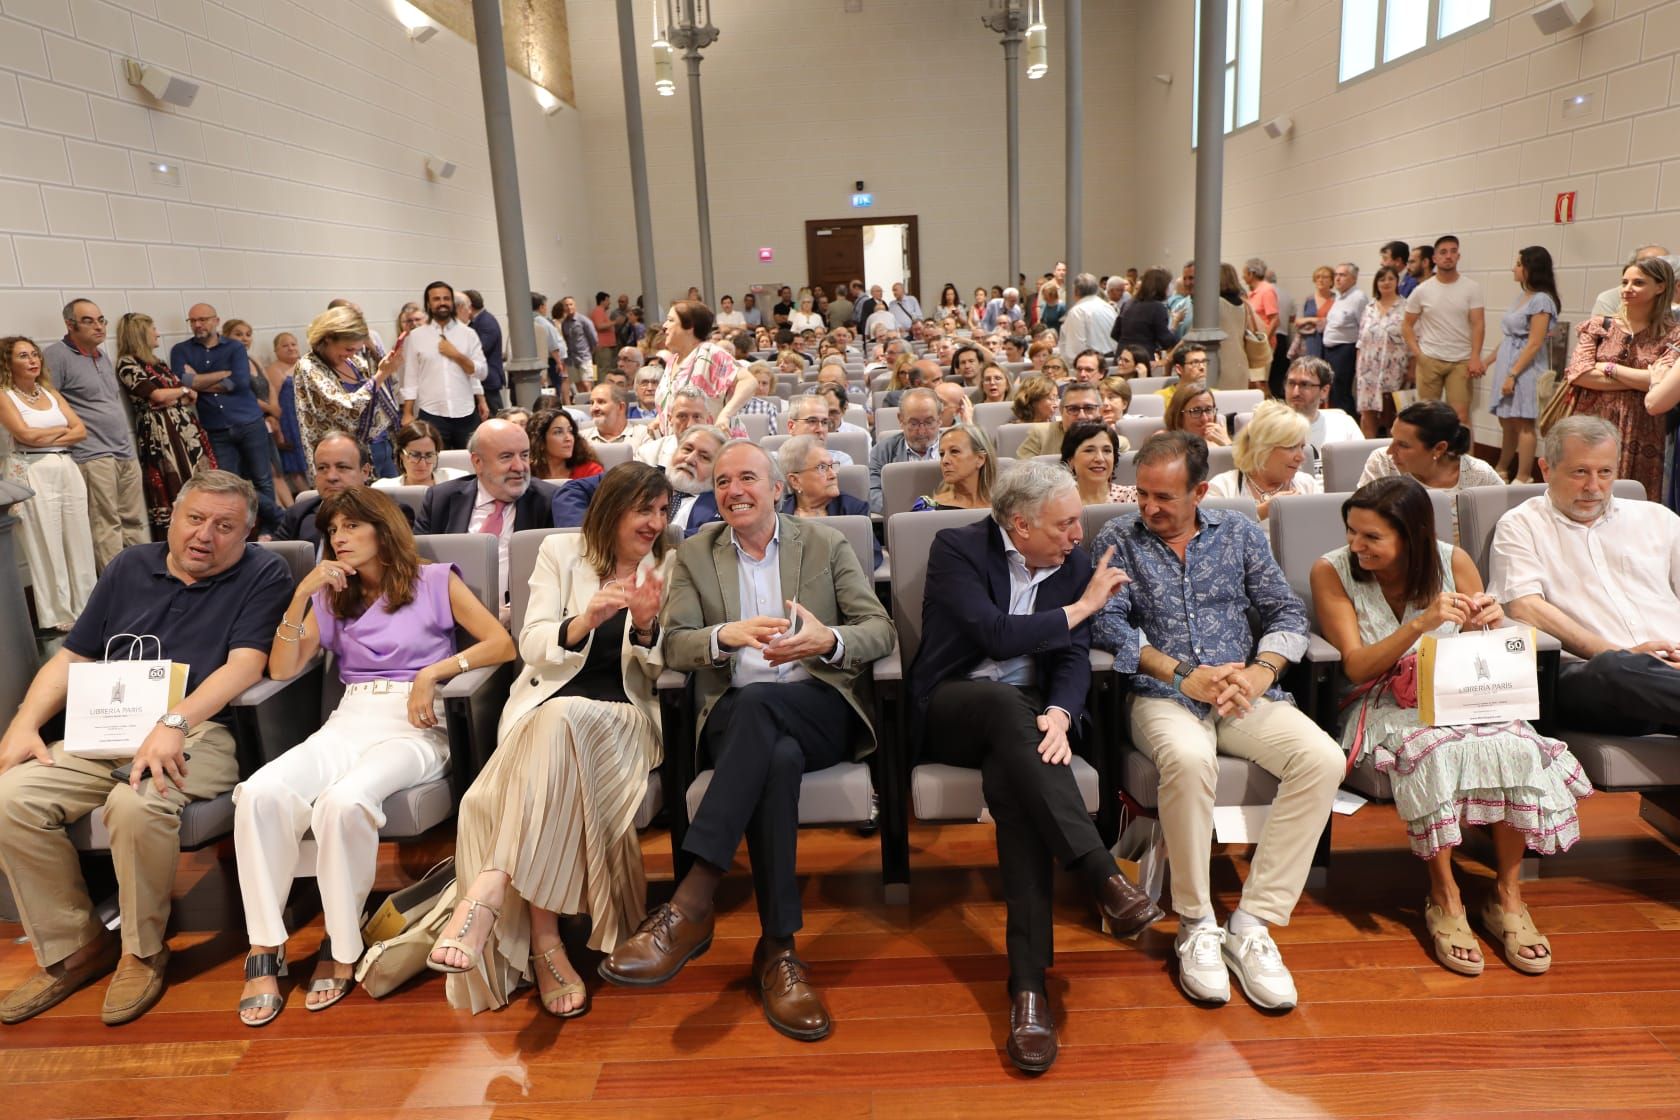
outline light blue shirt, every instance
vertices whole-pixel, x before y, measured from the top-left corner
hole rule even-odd
[[[731,528],[730,541],[736,551],[739,569],[738,591],[742,619],[756,616],[787,617],[790,611],[783,597],[779,569],[780,518],[762,559],[754,560],[741,548]],[[719,636],[722,624],[711,629],[710,650],[714,664],[733,658],[731,687],[741,688],[753,683],[796,683],[811,679],[811,674],[802,663],[796,662],[773,666],[768,663],[762,650],[748,646],[729,652],[721,650]],[[843,640],[835,630],[836,647],[825,660],[828,664],[839,664],[844,658]]]
[[[1021,553],[1002,526],[996,526],[996,531],[1001,535],[1005,551],[1010,587],[1009,614],[1015,616],[1029,615],[1035,612],[1036,596],[1039,585],[1059,571],[1060,565],[1031,571]],[[1031,686],[1037,682],[1036,666],[1032,656],[1024,655],[999,661],[990,659],[981,660],[968,674],[970,679],[988,679],[1020,687]]]

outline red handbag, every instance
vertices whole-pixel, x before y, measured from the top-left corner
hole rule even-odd
[[[1344,711],[1355,702],[1362,701],[1355,737],[1348,759],[1347,773],[1351,773],[1364,753],[1366,716],[1371,703],[1375,703],[1386,690],[1400,708],[1416,708],[1419,702],[1417,656],[1414,650],[1404,655],[1388,671],[1353,689],[1342,700],[1340,708]]]

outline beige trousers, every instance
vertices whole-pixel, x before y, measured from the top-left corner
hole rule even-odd
[[[1166,840],[1174,910],[1183,917],[1200,919],[1212,913],[1209,881],[1218,754],[1247,759],[1279,778],[1280,785],[1258,843],[1239,905],[1250,914],[1272,925],[1286,925],[1310,870],[1312,858],[1345,770],[1345,757],[1339,746],[1304,714],[1290,704],[1261,699],[1247,715],[1224,719],[1211,712],[1202,719],[1177,702],[1162,698],[1136,697],[1131,701],[1130,722],[1133,743],[1150,757],[1160,773],[1159,817]]]
[[[78,464],[86,484],[96,566],[101,573],[123,547],[147,542],[151,539],[139,465],[136,460],[102,457]]]
[[[65,753],[62,742],[51,744],[52,766],[30,760],[0,775],[0,861],[41,967],[61,962],[102,932],[82,877],[76,850],[65,828],[103,805],[119,890],[123,952],[149,958],[163,947],[179,850],[179,815],[189,801],[213,797],[232,789],[238,778],[234,739],[228,728],[206,721],[188,734],[185,790],[159,795],[148,775],[139,794],[110,776],[123,761],[83,759]]]

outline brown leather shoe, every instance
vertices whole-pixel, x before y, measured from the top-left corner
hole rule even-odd
[[[761,939],[754,951],[754,974],[760,989],[764,1013],[771,1026],[780,1033],[800,1041],[815,1041],[826,1037],[831,1032],[832,1022],[818,992],[810,981],[808,967],[791,949],[771,950]]]
[[[149,958],[140,958],[124,954],[108,986],[101,1018],[106,1025],[121,1025],[139,1018],[157,1002],[164,992],[166,971],[171,951],[166,946]]]
[[[598,968],[599,975],[611,983],[627,986],[656,986],[671,980],[688,961],[704,954],[711,947],[715,919],[709,915],[703,922],[693,922],[669,903],[664,903],[649,913],[633,935],[620,944]]]
[[[1097,891],[1097,904],[1103,919],[1105,931],[1118,939],[1128,939],[1142,933],[1146,928],[1164,917],[1164,912],[1141,890],[1119,873],[1107,879]]]
[[[1042,1073],[1050,1068],[1058,1055],[1058,1041],[1047,995],[1031,991],[1019,991],[1013,997],[1010,1015],[1010,1032],[1006,1050],[1009,1058],[1019,1069],[1031,1073]]]
[[[20,1023],[56,1005],[81,988],[114,969],[120,954],[120,941],[114,936],[103,932],[99,938],[99,946],[77,965],[68,968],[63,961],[38,971],[0,1002],[0,1023],[9,1024]]]

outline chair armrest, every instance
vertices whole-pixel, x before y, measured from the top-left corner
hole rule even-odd
[[[436,688],[436,698],[447,700],[472,698],[478,690],[495,677],[500,666],[482,666],[456,675]]]
[[[900,648],[895,644],[893,650],[887,655],[875,661],[872,666],[874,679],[877,683],[886,682],[897,682],[903,680],[903,669]]]
[[[658,678],[655,687],[656,691],[661,693],[680,690],[686,686],[687,680],[687,674],[670,669],[664,669]]]
[[[1562,644],[1555,636],[1536,628],[1535,630],[1537,651],[1541,654],[1562,651]]]
[[[324,659],[317,654],[298,675],[285,680],[261,679],[229,703],[240,776],[244,778],[307,738],[322,726],[321,705],[324,668]]]
[[[1094,674],[1110,673],[1114,671],[1114,655],[1109,651],[1092,648],[1089,652],[1090,671]]]
[[[1337,648],[1320,635],[1316,633],[1310,633],[1308,650],[1304,660],[1316,664],[1332,664],[1339,663],[1342,659],[1340,652]]]

